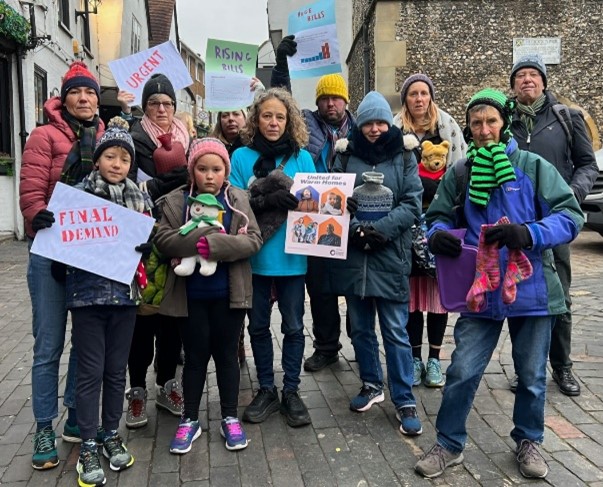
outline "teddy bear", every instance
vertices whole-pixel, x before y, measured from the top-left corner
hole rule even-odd
[[[433,199],[437,191],[438,186],[441,179],[446,170],[447,155],[450,144],[447,140],[439,144],[434,144],[429,141],[423,141],[421,145],[422,150],[421,155],[421,160],[419,164],[419,175],[424,189],[422,201],[423,205],[423,210],[427,208]]]
[[[434,144],[430,141],[422,141],[421,147],[422,149],[419,170],[419,176],[435,180],[440,180],[445,172],[446,170],[446,160],[450,144],[448,141],[444,141],[439,144]]]
[[[190,220],[180,227],[179,233],[184,236],[194,229],[213,226],[218,228],[224,232],[224,227],[220,221],[219,217],[224,208],[214,195],[210,194],[199,194],[195,198],[188,196],[187,203],[190,209]],[[215,273],[217,266],[217,262],[205,258],[200,255],[183,257],[178,265],[174,267],[175,274],[179,276],[190,276],[193,272],[198,261],[200,265],[199,273],[204,276],[208,276]]]

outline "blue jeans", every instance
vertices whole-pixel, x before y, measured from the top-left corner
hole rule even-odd
[[[64,283],[57,282],[51,275],[51,260],[34,254],[30,253],[27,274],[27,281],[32,304],[32,327],[34,340],[33,353],[32,380],[32,401],[34,418],[37,422],[50,421],[58,416],[58,398],[59,364],[64,347],[67,316],[65,287]],[[67,408],[75,408],[76,365],[77,361],[75,350],[72,345],[70,352],[63,403]]]
[[[305,343],[303,329],[303,324],[305,289],[305,276],[265,276],[253,274],[253,292],[252,307],[250,315],[249,334],[259,383],[261,388],[273,389],[274,385],[274,378],[273,361],[274,355],[272,337],[270,326],[271,304],[270,300],[272,283],[274,282],[276,290],[279,310],[282,317],[281,332],[283,336],[282,346],[283,390],[292,391],[297,391],[300,383],[300,375]]]
[[[408,304],[397,302],[381,298],[361,298],[357,296],[346,296],[347,309],[350,317],[351,325],[351,338],[363,383],[383,388],[383,375],[379,353],[379,346],[375,330],[375,316],[378,315],[385,353],[389,390],[392,401],[396,408],[407,406],[416,406],[416,401],[412,392],[413,374],[413,359],[406,327],[408,319]]]
[[[456,322],[454,333],[456,347],[452,355],[451,363],[446,372],[446,383],[441,404],[436,421],[437,442],[446,449],[456,454],[464,449],[467,437],[466,423],[479,383],[497,345],[504,321],[462,316]],[[555,316],[534,316],[507,318],[512,345],[512,355],[519,381],[515,397],[513,416],[514,427],[510,435],[518,444],[523,438],[541,444],[544,434],[544,409],[546,386],[546,364]]]

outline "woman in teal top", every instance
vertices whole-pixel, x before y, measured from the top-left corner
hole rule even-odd
[[[250,191],[250,203],[258,221],[264,242],[262,249],[251,260],[253,276],[253,298],[249,331],[260,389],[242,416],[246,422],[260,423],[279,408],[290,426],[303,426],[311,422],[307,409],[298,393],[304,348],[303,320],[305,290],[304,285],[307,263],[306,256],[285,253],[286,226],[287,211],[295,209],[299,202],[289,190],[292,177],[297,173],[316,173],[311,156],[303,147],[308,144],[308,133],[299,109],[288,91],[276,87],[258,95],[249,111],[248,122],[241,135],[246,146],[236,150],[232,157],[231,181],[233,185]],[[276,290],[282,321],[283,344],[282,348],[283,388],[280,402],[274,382],[272,335],[270,329],[271,291],[273,284]]]

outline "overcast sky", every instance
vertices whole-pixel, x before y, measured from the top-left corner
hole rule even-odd
[[[181,40],[204,58],[208,38],[218,39],[259,45],[269,38],[266,8],[268,0],[176,0],[179,32]]]

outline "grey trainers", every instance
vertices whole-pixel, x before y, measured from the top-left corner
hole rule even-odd
[[[182,413],[183,401],[182,390],[179,383],[176,379],[172,379],[167,381],[164,387],[157,386],[156,407],[164,409],[176,416],[180,417]]]
[[[147,391],[141,387],[134,387],[126,391],[126,398],[128,401],[128,409],[126,415],[126,426],[131,429],[143,427],[148,423],[148,419],[146,411]]]
[[[458,454],[454,454],[436,443],[415,465],[415,471],[425,477],[430,479],[437,477],[442,474],[447,467],[454,466],[462,463],[464,459],[462,452]]]
[[[517,459],[519,466],[520,473],[527,478],[545,478],[548,472],[548,466],[545,460],[539,450],[537,443],[526,439],[520,441],[520,443],[517,448]]]

